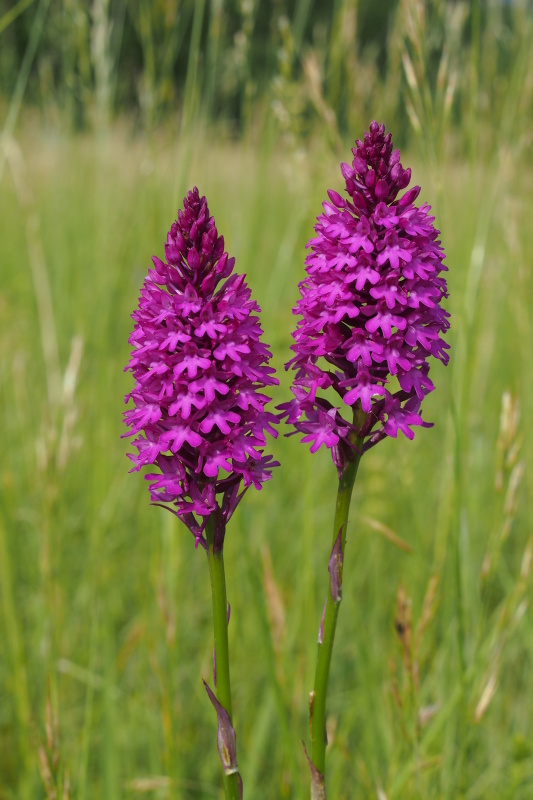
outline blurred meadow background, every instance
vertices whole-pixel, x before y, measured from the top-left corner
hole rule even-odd
[[[533,797],[533,766],[532,475],[533,310],[533,11],[531,2],[416,0],[271,0],[0,0],[0,800],[222,798],[215,716],[201,682],[211,677],[212,641],[209,576],[205,556],[172,515],[151,506],[143,477],[129,474],[121,416],[132,376],[124,374],[132,313],[152,254],[159,254],[187,189],[197,184],[263,311],[262,322],[281,379],[274,402],[289,398],[288,359],[298,282],[304,275],[305,248],[328,188],[343,190],[339,166],[374,118],[384,122],[436,215],[449,266],[451,365],[431,368],[436,390],[425,402],[425,415],[436,427],[382,443],[362,461],[353,497],[341,610],[328,700],[328,774],[330,798],[520,800]],[[250,491],[229,526],[225,549],[231,618],[229,632],[239,763],[247,799],[307,798],[308,774],[300,739],[308,739],[308,692],[312,688],[318,627],[325,595],[337,477],[330,456],[281,435],[269,448],[282,465],[260,493]]]

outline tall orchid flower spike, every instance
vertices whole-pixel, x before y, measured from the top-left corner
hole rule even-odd
[[[331,190],[315,226],[316,236],[308,244],[310,251],[306,259],[306,277],[299,285],[301,297],[292,312],[299,317],[294,335],[293,357],[285,367],[296,371],[292,387],[294,399],[280,407],[283,417],[315,452],[323,445],[330,449],[340,478],[330,563],[330,588],[319,639],[317,667],[311,709],[313,797],[325,797],[325,743],[324,736],[326,691],[337,615],[340,603],[348,508],[361,455],[387,436],[396,437],[399,431],[412,440],[415,426],[430,427],[419,412],[424,397],[435,388],[428,375],[430,356],[448,363],[447,345],[441,337],[449,327],[448,314],[440,305],[447,294],[443,252],[428,204],[414,205],[421,188],[417,186],[407,190],[412,170],[401,167],[399,150],[393,150],[391,135],[374,120],[362,141],[357,139],[351,164],[341,164],[347,198]]]
[[[270,399],[262,390],[278,382],[269,363],[271,352],[261,340],[262,331],[257,313],[261,310],[252,298],[244,276],[233,272],[235,258],[229,258],[204,198],[195,187],[184,200],[184,205],[167,236],[164,261],[156,257],[142,287],[138,307],[132,315],[135,325],[129,340],[133,348],[126,370],[133,372],[135,386],[125,399],[134,405],[123,414],[137,453],[129,455],[136,471],[150,464],[158,470],[144,476],[149,481],[151,501],[170,509],[194,534],[196,546],[200,545],[207,551],[212,585],[215,644],[215,668],[218,702],[215,706],[219,720],[225,715],[225,731],[232,720],[227,631],[227,606],[223,559],[226,525],[249,486],[260,489],[278,463],[264,453],[267,432],[276,437],[276,416],[264,408]],[[240,794],[235,752],[229,761],[223,761],[226,798],[238,798]]]

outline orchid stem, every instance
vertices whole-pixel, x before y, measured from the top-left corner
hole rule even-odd
[[[223,548],[215,550],[215,521],[212,514],[206,525],[206,532],[208,547],[207,555],[211,582],[215,652],[216,693],[218,701],[224,708],[232,723],[232,709],[229,658],[227,606],[227,601],[223,552]],[[223,776],[226,800],[240,800],[239,777],[237,773],[227,774],[223,771]]]
[[[326,722],[326,698],[337,620],[341,599],[340,592],[336,602],[332,599],[331,588],[327,594],[326,604],[324,613],[322,642],[319,641],[314,685],[311,709],[311,761],[322,777],[322,784],[319,789],[315,781],[312,777],[311,799],[326,797],[325,788]],[[339,568],[340,584],[342,588],[342,561],[344,557],[349,509],[352,492],[363,449],[363,440],[354,434],[352,443],[354,448],[352,459],[347,461],[340,473],[333,530],[333,546],[341,531],[341,560]],[[359,409],[354,411],[354,426],[360,431],[365,414]]]

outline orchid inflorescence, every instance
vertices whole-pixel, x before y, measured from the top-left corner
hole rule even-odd
[[[264,409],[270,398],[261,391],[277,382],[268,363],[272,353],[261,340],[260,311],[242,275],[233,273],[235,258],[229,258],[204,198],[195,187],[184,200],[184,206],[168,233],[165,248],[166,261],[153,257],[154,269],[150,270],[142,288],[138,308],[132,316],[136,324],[129,340],[134,347],[127,369],[133,373],[136,385],[126,398],[135,404],[124,415],[138,453],[129,455],[137,470],[146,465],[155,465],[161,472],[146,474],[153,502],[166,505],[192,530],[197,543],[207,546],[204,531],[207,518],[214,513],[219,547],[223,539],[225,526],[249,485],[259,489],[277,463],[263,453],[266,431],[276,437],[276,416]]]
[[[397,197],[410,183],[411,169],[402,169],[399,150],[393,150],[391,137],[382,125],[372,122],[369,133],[354,146],[352,164],[341,164],[348,200],[332,190],[315,227],[317,236],[310,241],[306,265],[307,278],[299,284],[301,297],[292,313],[300,317],[291,348],[295,354],[286,366],[297,371],[291,388],[295,398],[281,406],[283,416],[311,445],[312,453],[323,444],[332,450],[335,463],[340,467],[351,448],[352,419],[346,419],[341,412],[358,407],[364,412],[364,423],[355,433],[364,441],[364,452],[386,436],[396,437],[399,429],[412,440],[412,426],[431,426],[420,415],[421,400],[435,387],[429,377],[429,355],[448,363],[447,345],[440,336],[449,328],[448,313],[439,304],[447,296],[446,283],[442,276],[444,256],[428,205],[414,206],[421,188],[416,186]],[[331,402],[324,393],[331,388],[342,402]],[[390,389],[393,378],[398,383],[395,392]]]

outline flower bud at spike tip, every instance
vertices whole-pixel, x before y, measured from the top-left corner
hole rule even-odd
[[[355,141],[352,164],[341,164],[348,200],[332,190],[315,227],[316,237],[308,242],[309,253],[306,259],[307,278],[299,284],[301,297],[292,312],[299,317],[291,348],[295,354],[285,367],[296,371],[292,387],[294,399],[279,406],[280,417],[301,434],[313,453],[323,445],[330,449],[339,473],[354,453],[354,440],[363,441],[363,453],[387,436],[396,437],[399,431],[412,440],[415,426],[431,427],[420,415],[421,400],[435,388],[428,376],[430,356],[448,364],[448,344],[441,338],[449,327],[448,313],[440,304],[447,296],[444,255],[428,204],[414,205],[421,188],[417,186],[400,195],[410,182],[411,171],[401,166],[399,150],[393,150],[392,138],[375,120],[362,140]],[[355,411],[360,424],[356,429],[352,419]]]
[[[219,702],[207,683],[203,681],[207,693],[217,715],[218,728],[217,739],[219,754],[224,772],[227,776],[238,772],[236,753],[236,738],[234,729],[229,716],[226,711]]]
[[[132,315],[135,325],[129,341],[133,348],[127,369],[133,373],[135,386],[125,399],[134,405],[123,414],[137,453],[129,455],[136,471],[149,464],[159,470],[146,475],[152,501],[171,510],[186,524],[199,544],[206,548],[205,524],[213,514],[215,522],[214,549],[222,549],[226,524],[249,486],[259,489],[277,463],[264,453],[267,433],[275,437],[276,415],[264,409],[270,400],[261,390],[278,382],[270,365],[271,352],[261,340],[262,330],[258,319],[259,306],[253,301],[243,275],[232,273],[234,262],[224,250],[224,239],[219,235],[205,199],[196,188],[189,192],[164,244],[166,262],[156,257],[144,282],[136,311]]]

